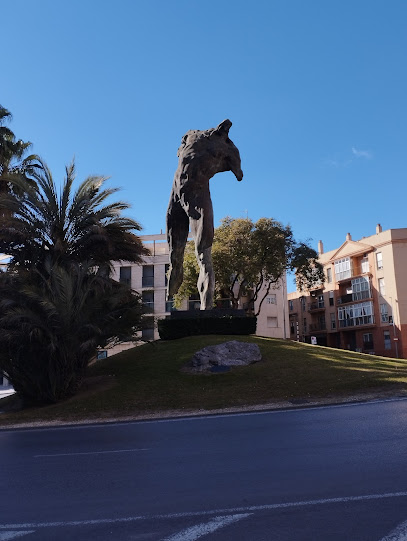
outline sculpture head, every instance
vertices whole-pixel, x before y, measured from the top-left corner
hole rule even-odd
[[[241,160],[239,151],[229,137],[229,132],[232,122],[228,119],[226,119],[217,126],[217,127],[210,131],[212,132],[210,136],[213,143],[213,148],[216,156],[221,162],[221,167],[218,171],[232,171],[238,181],[241,181],[243,177],[243,172],[241,168]]]
[[[231,121],[226,119],[215,128],[208,129],[203,131],[199,130],[189,130],[183,137],[177,155],[182,162],[190,164],[194,162],[201,171],[205,170],[209,178],[219,172],[232,171],[238,181],[242,180],[243,176],[239,151],[232,141],[228,138],[229,130],[232,125]]]

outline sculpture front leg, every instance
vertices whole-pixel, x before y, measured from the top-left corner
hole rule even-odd
[[[168,279],[167,294],[167,300],[171,299],[173,295],[177,293],[183,281],[183,264],[184,252],[187,240],[189,228],[189,220],[187,215],[178,202],[171,198],[167,213],[167,239],[169,247],[169,255],[170,263]]]
[[[199,252],[197,249],[196,254],[200,271],[198,281],[198,289],[200,297],[201,306],[200,307],[201,310],[209,310],[213,308],[214,300],[215,280],[211,252],[211,246]]]

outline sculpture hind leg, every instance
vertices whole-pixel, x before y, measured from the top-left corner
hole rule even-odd
[[[167,213],[167,239],[169,246],[170,265],[168,277],[167,296],[167,300],[176,294],[183,281],[183,264],[184,252],[188,236],[189,228],[189,219],[182,207],[180,203],[175,201],[171,198]]]
[[[201,310],[209,310],[213,308],[214,300],[215,280],[211,253],[214,234],[213,217],[213,210],[210,198],[203,203],[203,208],[198,209],[201,218],[197,219],[190,218],[191,228],[195,242],[195,250],[198,263],[200,270],[198,281],[198,289],[200,296],[201,306]]]

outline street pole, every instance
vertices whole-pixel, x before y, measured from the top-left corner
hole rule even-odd
[[[396,356],[396,358],[399,358],[398,349],[398,339],[396,330],[395,319],[395,312],[393,304],[393,300],[392,297],[389,297],[391,303],[392,311],[392,315],[393,335],[393,340],[395,344]]]

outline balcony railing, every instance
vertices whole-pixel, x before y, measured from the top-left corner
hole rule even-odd
[[[310,311],[324,310],[325,308],[324,302],[323,301],[321,302],[317,302],[309,303],[308,306],[308,311],[312,312]]]
[[[310,332],[317,331],[326,331],[326,324],[324,323],[320,323],[316,324],[310,324],[309,328]]]
[[[371,291],[369,290],[362,290],[364,291],[359,291],[352,293],[343,295],[337,298],[337,304],[344,304],[353,302],[357,302],[368,299],[372,298]]]
[[[188,310],[200,310],[200,301],[198,300],[189,300],[188,303]]]
[[[337,304],[343,304],[348,303],[353,301],[352,294],[346,294],[337,298]]]

